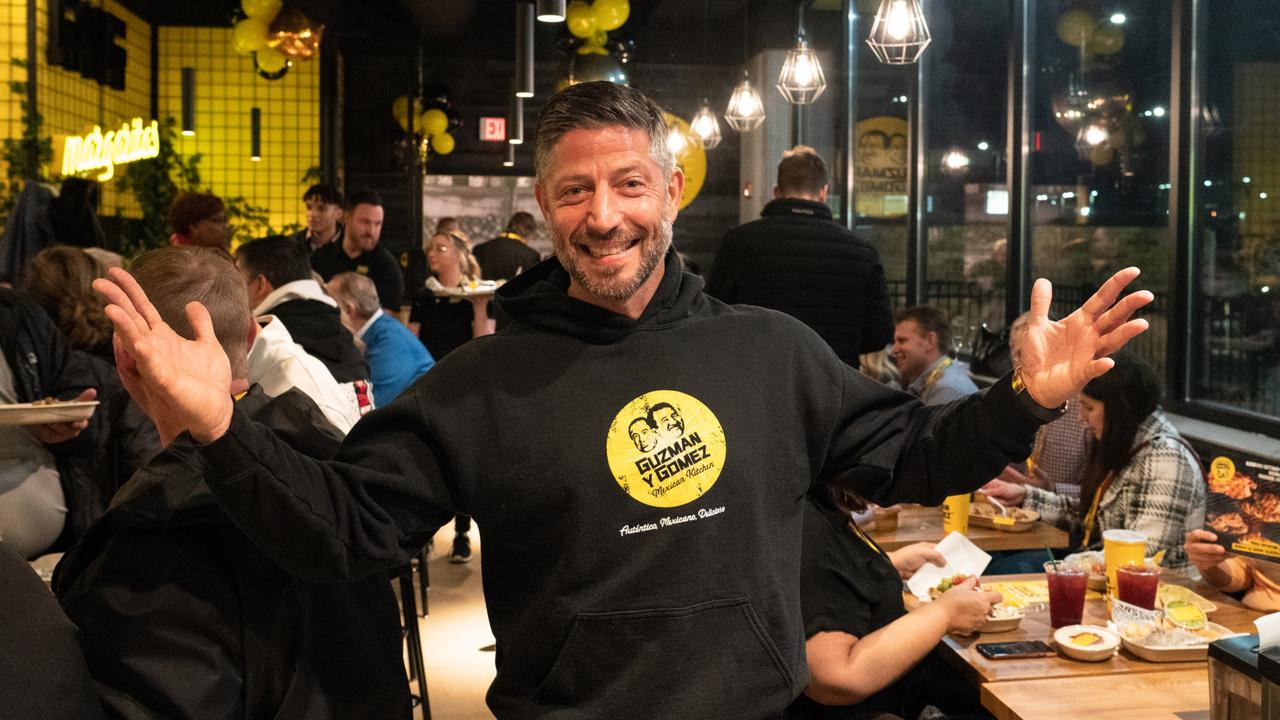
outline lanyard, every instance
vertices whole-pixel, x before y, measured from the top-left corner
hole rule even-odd
[[[953,359],[949,356],[944,358],[942,362],[927,376],[925,383],[925,387],[929,387],[938,381],[946,369],[948,367],[953,363]]]
[[[1082,544],[1081,547],[1086,550],[1089,547],[1091,535],[1096,522],[1096,518],[1101,498],[1108,489],[1114,479],[1116,473],[1113,471],[1106,476],[1096,491],[1093,497],[1090,509],[1083,521],[1084,527]]]
[[[847,524],[856,536],[877,554],[889,560],[888,554],[877,544],[859,527],[850,519]]]

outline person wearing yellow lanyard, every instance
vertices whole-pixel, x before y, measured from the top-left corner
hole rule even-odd
[[[1111,529],[1135,530],[1148,535],[1147,555],[1165,550],[1164,567],[1181,570],[1189,565],[1184,543],[1185,533],[1203,526],[1205,499],[1203,471],[1195,453],[1158,408],[1162,388],[1153,369],[1135,356],[1118,354],[1112,371],[1087,383],[1079,399],[1081,415],[1098,443],[1089,455],[1078,502],[1045,489],[994,480],[982,489],[990,497],[1038,511],[1043,519],[1070,532],[1073,550],[1100,550],[1103,531]],[[997,568],[1001,572],[1017,571],[1005,557]]]
[[[942,565],[946,562],[931,543],[917,543],[887,553],[850,520],[849,512],[865,506],[855,495],[825,487],[814,487],[805,497],[801,581],[801,601],[810,684],[785,715],[790,720],[842,717],[868,717],[881,713],[899,717],[916,717],[926,703],[955,714],[971,710],[944,688],[949,675],[933,652],[946,632],[970,632],[984,624],[991,607],[1002,600],[1001,594],[978,590],[972,578],[944,592],[939,599],[908,613],[903,602],[902,583],[927,563]]]
[[[947,355],[951,342],[950,322],[945,313],[936,307],[924,305],[906,309],[897,313],[892,352],[909,392],[919,397],[925,405],[939,405],[954,401],[977,392],[977,387],[969,377],[967,364],[957,361]]]

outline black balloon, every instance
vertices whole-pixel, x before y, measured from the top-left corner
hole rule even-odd
[[[424,105],[427,109],[436,108],[447,110],[452,107],[451,98],[451,92],[449,86],[439,83],[433,83],[424,87],[423,94]]]
[[[456,111],[451,108],[446,110],[446,115],[448,119],[447,132],[455,134],[462,128],[463,124],[462,118]]]

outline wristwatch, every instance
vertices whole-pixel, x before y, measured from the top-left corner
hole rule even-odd
[[[1034,418],[1044,423],[1050,422],[1062,416],[1066,412],[1067,406],[1065,402],[1057,408],[1047,408],[1039,404],[1030,394],[1022,377],[1022,367],[1017,365],[1012,372],[1011,385],[1012,390],[1023,406]]]

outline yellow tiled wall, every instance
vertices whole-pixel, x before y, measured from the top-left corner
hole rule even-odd
[[[305,223],[305,209],[300,198],[309,183],[302,181],[307,170],[319,164],[319,123],[320,109],[319,60],[297,63],[282,79],[267,81],[253,72],[251,57],[234,54],[230,28],[160,27],[159,32],[160,67],[159,88],[160,115],[181,119],[181,68],[190,66],[195,72],[195,136],[177,138],[177,150],[184,155],[201,154],[200,170],[203,183],[223,197],[243,196],[253,204],[269,208],[270,224],[275,228]],[[253,106],[261,109],[261,162],[250,161],[250,117]]]
[[[1280,226],[1280,128],[1275,121],[1275,108],[1280,106],[1280,63],[1251,62],[1236,64],[1234,82],[1235,144],[1234,148],[1235,182],[1240,182],[1239,208],[1242,213],[1241,229],[1244,255],[1242,264],[1250,273],[1275,273],[1274,267],[1259,267],[1256,260],[1273,243]],[[1262,277],[1250,277],[1251,282],[1264,282]],[[1241,182],[1244,176],[1251,178],[1247,186]]]
[[[0,0],[0,139],[18,138],[21,133],[21,113],[19,105],[21,99],[10,92],[9,82],[26,80],[26,71],[14,66],[8,59],[25,60],[27,55],[26,32],[26,0]]]

